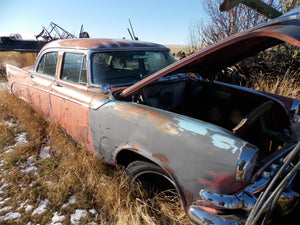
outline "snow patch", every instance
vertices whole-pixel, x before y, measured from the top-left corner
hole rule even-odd
[[[22,145],[28,143],[27,136],[27,132],[22,132],[18,134],[16,134],[15,140],[18,142],[13,146],[17,146]]]
[[[40,202],[38,208],[37,208],[33,211],[32,215],[39,214],[39,215],[45,212],[46,211],[46,207],[50,204],[50,201],[48,199],[44,199],[46,200]]]
[[[8,211],[12,209],[12,207],[8,206],[6,206],[0,209],[0,213],[5,212],[3,211]]]
[[[95,217],[95,222],[98,218],[99,214],[95,209],[90,209],[89,212],[90,213]]]
[[[15,141],[16,139],[16,143],[12,146],[8,146],[6,151],[5,152],[6,154],[14,150],[13,149],[13,148],[19,146],[23,145],[24,144],[28,143],[27,136],[27,132],[22,132],[17,134],[16,133]]]
[[[2,201],[3,198],[0,199],[0,206],[4,204],[12,198],[10,197],[7,198]]]
[[[27,205],[25,209],[26,214],[27,213],[33,210],[33,206],[31,205]]]
[[[34,173],[35,177],[36,176],[40,175],[38,173],[38,169],[35,165],[34,162],[36,157],[37,156],[33,155],[29,157],[28,158],[26,162],[26,168],[21,170],[21,172],[26,173]]]
[[[85,218],[86,217],[88,212],[86,210],[80,209],[76,209],[75,213],[73,214],[71,214],[71,216],[70,220],[71,224],[79,224],[81,219]]]
[[[63,223],[60,222],[63,222],[65,218],[65,216],[64,215],[60,216],[59,217],[58,212],[55,212],[53,218],[52,216],[52,220],[50,224],[51,225],[55,225],[53,224],[58,225]]]
[[[40,156],[39,154],[41,160],[43,160],[47,158],[51,157],[50,154],[50,146],[46,146],[46,147],[41,148],[40,152]]]
[[[0,216],[0,221],[14,220],[20,218],[21,216],[22,215],[18,212],[10,212],[4,215],[5,216]]]
[[[15,123],[11,121],[6,121],[3,123],[9,127],[14,127],[18,125],[18,124]],[[2,122],[1,125],[3,124]]]
[[[63,204],[62,208],[66,208],[67,207],[71,204],[75,204],[77,200],[75,196],[71,196],[68,202],[68,203]]]

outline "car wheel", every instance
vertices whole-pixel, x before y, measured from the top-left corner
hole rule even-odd
[[[155,164],[149,162],[141,161],[134,161],[129,164],[126,169],[126,174],[130,176],[131,177],[131,181],[132,185],[135,182],[140,182],[143,188],[144,189],[152,196],[153,196],[161,192],[166,192],[167,194],[174,193],[175,187],[174,183],[165,171],[160,167]]]

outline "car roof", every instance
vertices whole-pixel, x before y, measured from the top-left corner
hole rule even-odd
[[[66,39],[53,41],[44,46],[45,47],[41,50],[52,48],[65,48],[86,49],[101,49],[106,50],[113,49],[132,48],[137,49],[135,48],[152,49],[163,49],[167,50],[168,48],[162,45],[154,43],[148,42],[130,40],[122,39],[114,39],[98,38],[92,39],[94,38],[79,38],[77,39]]]

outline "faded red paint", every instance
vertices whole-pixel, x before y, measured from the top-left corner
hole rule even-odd
[[[136,149],[140,149],[139,150],[143,149],[143,147],[136,143],[132,143],[132,147]]]
[[[60,40],[62,41],[51,42],[45,46],[42,50],[46,48],[52,48],[57,47],[55,48],[64,47],[71,47],[75,48],[75,47],[83,49],[112,49],[116,48],[118,49],[123,48],[138,47],[142,47],[146,48],[151,47],[163,48],[167,49],[167,48],[161,45],[153,43],[146,43],[139,41],[131,41],[119,39],[87,39],[82,38],[78,39],[70,39]]]
[[[172,124],[170,120],[162,117],[160,113],[146,109],[147,108],[137,106],[135,105],[123,105],[119,104],[114,106],[115,115],[124,119],[125,120],[138,120],[141,118],[145,118],[152,123],[156,130],[160,131],[160,132],[169,134],[170,135],[176,135],[179,133],[178,126]]]
[[[136,132],[135,135],[135,137],[145,139],[147,138],[145,136],[141,134]]]
[[[169,161],[167,157],[165,155],[161,154],[153,154],[152,157],[159,160],[164,166],[164,168],[168,173],[173,174],[174,174],[174,172],[169,166]]]
[[[226,193],[230,193],[238,191],[240,189],[245,186],[246,183],[242,182],[237,182],[232,174],[228,173],[219,173],[209,172],[213,179],[211,180],[207,180],[200,178],[198,178],[199,182],[212,188],[213,191],[217,192]]]

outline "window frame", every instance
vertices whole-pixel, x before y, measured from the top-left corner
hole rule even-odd
[[[34,69],[34,70],[36,73],[51,77],[55,78],[57,70],[57,67],[59,63],[59,51],[57,50],[50,50],[52,51],[43,52],[45,53],[41,54]],[[56,60],[55,69],[53,74],[48,74],[44,72],[45,68],[45,62],[47,55],[51,54],[55,53],[56,53]],[[40,69],[39,68],[41,64],[43,64],[43,68],[42,72],[38,70]]]
[[[87,54],[83,52],[71,51],[63,51],[62,54],[61,67],[59,75],[59,80],[66,82],[71,82],[76,84],[87,85],[88,83],[88,75],[87,58]],[[65,62],[65,58],[67,54],[80,55],[81,57],[80,70],[78,78],[77,82],[69,79],[63,79],[63,75]],[[85,67],[85,72],[84,77],[85,75],[85,79],[83,82],[81,79],[83,74],[82,71],[84,71],[83,67],[84,69]]]

